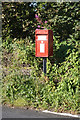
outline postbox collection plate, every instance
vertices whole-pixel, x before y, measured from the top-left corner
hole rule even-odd
[[[40,44],[40,53],[45,53],[45,44],[41,43]]]

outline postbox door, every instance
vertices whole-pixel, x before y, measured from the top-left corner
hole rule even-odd
[[[39,57],[48,57],[48,36],[47,35],[43,36],[38,36],[37,34],[36,41],[36,56]],[[42,37],[43,37],[43,38],[42,39]]]

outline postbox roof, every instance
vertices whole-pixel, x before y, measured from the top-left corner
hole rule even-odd
[[[48,34],[50,30],[51,31],[53,31],[48,29],[44,30],[38,29],[39,30],[35,30],[35,34]]]

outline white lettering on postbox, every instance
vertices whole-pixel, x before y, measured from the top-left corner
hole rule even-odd
[[[47,40],[46,35],[38,35],[38,40]]]
[[[40,53],[44,53],[45,51],[45,45],[41,43],[40,46]]]

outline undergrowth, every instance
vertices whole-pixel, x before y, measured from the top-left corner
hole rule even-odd
[[[2,57],[3,65],[3,76],[2,83],[3,81],[2,88],[2,94],[3,104],[10,104],[16,106],[31,106],[35,108],[42,109],[48,109],[54,111],[64,112],[68,111],[72,113],[79,113],[80,111],[80,81],[79,68],[80,70],[79,61],[79,41],[72,38],[72,36],[66,41],[64,41],[60,43],[58,41],[55,37],[54,40],[54,52],[53,57],[49,58],[47,58],[47,72],[46,76],[43,75],[42,68],[42,58],[36,58],[35,55],[35,44],[27,40],[27,41],[24,45],[24,40],[19,41],[17,40],[7,48],[4,49],[5,45],[4,43],[3,45],[3,59]]]

